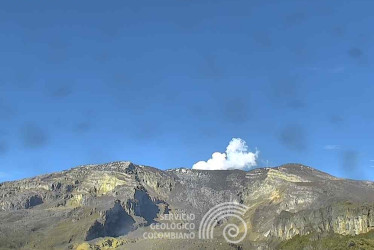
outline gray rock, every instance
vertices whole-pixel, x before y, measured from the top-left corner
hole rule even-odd
[[[194,170],[181,168],[164,171],[150,167],[138,165],[128,162],[115,162],[107,164],[82,166],[65,171],[12,182],[0,183],[0,246],[4,248],[46,249],[57,248],[65,249],[86,241],[92,242],[101,237],[129,237],[149,229],[150,224],[159,221],[161,215],[178,211],[194,214],[199,222],[206,212],[219,203],[230,201],[236,201],[249,207],[244,217],[249,231],[244,243],[234,246],[240,249],[246,246],[255,246],[259,249],[268,249],[280,242],[298,235],[305,235],[313,232],[322,233],[335,233],[345,235],[355,235],[365,233],[374,228],[374,182],[340,179],[312,168],[299,164],[288,164],[273,168],[265,168],[248,171],[235,170],[215,171]],[[218,222],[218,228],[228,222],[224,220]]]

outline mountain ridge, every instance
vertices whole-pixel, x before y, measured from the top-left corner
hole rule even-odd
[[[196,221],[200,221],[204,214],[215,205],[229,201],[235,201],[249,208],[244,217],[248,233],[247,238],[237,246],[246,249],[275,249],[282,241],[289,240],[299,235],[335,233],[342,235],[357,235],[370,232],[374,227],[374,182],[349,180],[335,177],[329,174],[301,164],[286,164],[276,167],[257,168],[249,171],[237,170],[200,170],[181,168],[162,170],[125,161],[102,164],[81,165],[67,170],[0,184],[0,219],[4,222],[0,226],[0,246],[10,249],[14,246],[21,249],[58,249],[75,248],[84,243],[92,247],[101,239],[105,240],[111,237],[124,244],[124,250],[129,243],[135,249],[145,243],[140,234],[150,230],[150,224],[160,222],[161,215],[183,210],[196,216]],[[223,244],[223,249],[228,246],[219,234],[217,240]],[[211,246],[209,242],[199,241],[200,246]],[[173,244],[163,241],[159,244]],[[16,227],[19,232],[15,233]]]
[[[161,171],[168,172],[180,169],[199,171],[203,172],[206,171],[218,171],[216,172],[225,171],[236,171],[249,172],[254,171],[258,169],[278,169],[282,168],[291,169],[296,167],[308,169],[318,172],[322,174],[329,175],[336,179],[348,180],[359,181],[370,182],[374,182],[370,180],[360,180],[345,178],[336,177],[326,172],[320,170],[316,168],[299,163],[292,163],[292,162],[279,165],[280,166],[275,166],[259,167],[248,169],[242,170],[244,169],[239,169],[217,170],[206,170],[194,169],[186,167],[181,167],[165,169],[164,170],[156,167],[145,165],[135,163],[131,161],[115,161],[106,163],[99,164],[92,164],[78,165],[71,168],[49,173],[42,174],[34,176],[13,180],[9,180],[0,182],[0,185],[4,183],[15,182],[37,178],[46,177],[55,174],[64,173],[75,169],[84,168],[88,168],[92,167],[94,168],[100,166],[109,166],[113,164],[128,164],[136,166],[149,168],[154,169]]]

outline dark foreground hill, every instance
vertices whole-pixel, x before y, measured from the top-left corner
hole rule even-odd
[[[238,170],[216,171],[206,171],[186,169],[176,169],[164,171],[127,162],[116,162],[102,165],[88,165],[61,172],[18,181],[0,183],[0,249],[202,249],[274,249],[278,248],[291,249],[327,249],[369,249],[374,246],[374,237],[371,231],[374,227],[374,182],[340,179],[306,166],[298,164],[289,164],[274,168],[255,169],[248,172]],[[245,224],[238,227],[238,234],[246,234],[244,240],[238,243],[228,243],[219,232],[224,231],[225,225],[236,221],[228,219],[216,220],[213,239],[199,239],[197,230],[200,222],[207,211],[216,205],[228,201],[233,201],[248,207],[242,217]],[[183,225],[187,218],[172,218],[165,222],[165,216],[169,214],[181,214],[194,215],[195,228],[184,228],[183,233],[196,232],[194,239],[150,239],[149,233],[171,230],[152,227],[158,223],[169,224],[173,221]]]

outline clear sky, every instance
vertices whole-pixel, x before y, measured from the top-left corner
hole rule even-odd
[[[108,1],[34,1],[1,1],[0,13],[0,181],[17,179],[66,169],[79,165],[124,160],[161,168],[190,167],[198,161],[209,159],[214,151],[223,152],[231,139],[235,137],[244,139],[252,151],[260,150],[258,165],[274,166],[290,162],[299,162],[338,176],[374,180],[374,149],[373,144],[374,106],[373,61],[374,27],[374,1],[236,1],[232,0]]]

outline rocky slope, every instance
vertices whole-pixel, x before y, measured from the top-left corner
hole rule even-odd
[[[205,247],[228,249],[273,249],[279,247],[281,242],[295,237],[318,234],[359,235],[374,229],[374,182],[369,182],[340,179],[306,166],[298,164],[289,164],[274,168],[255,169],[247,172],[238,170],[216,171],[206,171],[186,169],[176,169],[164,171],[127,162],[116,162],[102,165],[87,165],[60,172],[12,182],[0,183],[0,249],[106,249],[110,248],[129,249],[144,249],[147,245],[162,248],[182,248],[191,249]],[[141,234],[150,230],[152,223],[159,222],[163,215],[182,211],[196,216],[195,222],[199,222],[205,213],[216,204],[232,200],[249,207],[244,216],[248,232],[245,240],[237,244],[228,244],[222,237],[207,241],[197,239],[193,241],[144,240]],[[220,221],[217,227],[222,227],[229,221]]]

